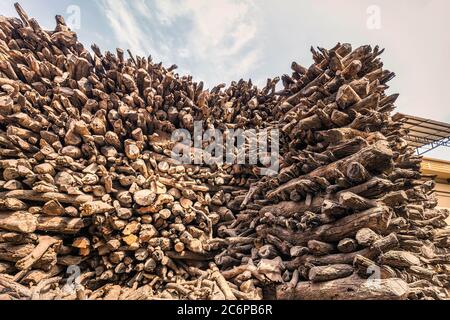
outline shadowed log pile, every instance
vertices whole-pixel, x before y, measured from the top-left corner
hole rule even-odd
[[[249,192],[234,203],[233,208],[242,213],[236,214],[236,222],[226,231],[231,236],[252,232],[256,234],[256,246],[246,251],[240,250],[238,245],[229,246],[228,250],[216,257],[216,262],[224,267],[227,279],[242,277],[241,273],[247,271],[249,279],[254,275],[255,266],[270,266],[271,273],[266,295],[283,299],[446,299],[449,284],[448,263],[449,259],[447,211],[435,209],[436,203],[433,194],[433,181],[423,181],[419,172],[421,160],[402,137],[405,133],[391,112],[398,95],[386,95],[387,82],[394,77],[393,73],[383,69],[379,56],[382,50],[365,46],[352,50],[348,44],[340,44],[330,50],[312,50],[315,63],[308,69],[292,63],[293,74],[282,76],[284,89],[278,92],[282,97],[272,113],[284,135],[281,156],[283,160],[280,172],[275,178],[263,178],[251,186]]]
[[[383,69],[378,57],[383,51],[365,45],[353,51],[349,44],[339,44],[331,50],[313,50],[314,63],[308,70],[293,62],[294,74],[268,80],[264,89],[258,89],[249,81],[240,81],[206,90],[189,76],[178,76],[175,65],[167,68],[149,58],[133,57],[125,59],[123,50],[103,53],[94,45],[91,52],[85,49],[58,15],[55,31],[45,31],[16,4],[20,19],[0,17],[0,289],[1,299],[259,299],[263,298],[294,299],[400,299],[445,298],[448,284],[448,230],[444,221],[449,212],[436,210],[432,183],[422,181],[419,172],[420,160],[402,138],[401,125],[390,117],[397,95],[386,96],[387,82],[395,75]],[[176,143],[169,138],[175,129],[183,128],[194,134],[194,121],[203,121],[203,128],[219,128],[226,135],[230,129],[276,128],[280,130],[280,173],[274,177],[261,175],[263,164],[249,165],[228,164],[198,165],[181,164],[170,157]],[[281,80],[285,89],[276,92],[276,84]]]
[[[261,122],[268,114],[274,87],[270,81],[265,91],[258,90],[249,82],[234,83],[224,91],[221,85],[209,91],[202,90],[203,84],[193,82],[192,78],[174,73],[176,65],[167,69],[149,59],[131,56],[126,60],[121,49],[115,55],[109,52],[103,53],[94,45],[91,53],[78,42],[76,34],[69,30],[61,16],[56,17],[55,31],[44,31],[34,19],[30,19],[20,6],[16,5],[20,19],[2,17],[0,23],[0,83],[2,90],[0,99],[0,172],[0,272],[2,276],[2,287],[13,290],[19,298],[73,299],[83,297],[91,299],[118,298],[260,299],[263,293],[250,282],[241,288],[226,281],[212,262],[216,253],[230,243],[248,245],[253,239],[245,237],[216,238],[216,231],[220,224],[234,219],[232,212],[223,205],[232,197],[221,189],[225,184],[230,191],[243,189],[250,184],[251,171],[245,172],[238,167],[183,165],[170,158],[174,144],[169,137],[175,128],[185,128],[192,132],[194,121],[204,120],[205,127],[226,121],[236,123]],[[66,289],[63,285],[74,271],[75,287]],[[253,108],[246,107],[250,101],[259,101],[259,105]],[[242,105],[239,118],[233,105]],[[61,290],[48,290],[61,284]]]

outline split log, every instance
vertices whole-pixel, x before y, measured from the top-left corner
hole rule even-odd
[[[274,213],[278,213],[284,216],[289,217],[294,216],[295,214],[304,212],[308,210],[310,211],[314,211],[321,207],[325,200],[330,200],[339,201],[342,194],[355,194],[362,197],[370,197],[378,195],[383,192],[393,184],[390,181],[381,179],[376,177],[362,184],[350,188],[344,191],[331,195],[324,193],[320,193],[313,197],[312,197],[311,201],[302,201],[298,202],[292,201],[284,201],[268,206],[263,207],[260,211],[260,215],[262,216],[266,213],[270,212]],[[359,201],[351,196],[347,206],[353,208],[352,203]],[[374,206],[373,202],[369,201],[369,208]],[[343,205],[346,205],[345,200],[341,200]],[[361,209],[357,205],[354,209]],[[367,202],[367,201],[363,199],[363,204]]]
[[[276,298],[282,300],[372,300],[405,300],[409,293],[409,287],[402,279],[382,279],[378,281],[369,281],[366,279],[362,279],[356,276],[352,276],[346,278],[334,280],[326,282],[315,283],[311,282],[299,282],[294,288],[284,285],[277,287],[276,294]]]
[[[17,261],[15,266],[20,270],[27,270],[31,268],[45,253],[48,249],[51,246],[59,242],[60,240],[47,236],[40,236],[37,245],[30,254],[18,261]]]
[[[376,207],[363,212],[345,217],[329,225],[324,225],[309,231],[307,231],[300,233],[296,233],[284,228],[276,226],[273,226],[269,228],[263,228],[258,231],[260,235],[267,234],[272,234],[285,241],[289,241],[295,245],[305,245],[309,240],[332,241],[338,241],[343,238],[355,236],[358,231],[362,228],[369,228],[373,230],[385,230],[389,225],[392,213],[388,207]]]
[[[404,251],[390,251],[381,255],[379,259],[382,264],[388,265],[394,267],[408,267],[417,266],[421,265],[420,259],[411,253]]]
[[[365,169],[380,172],[388,168],[392,165],[391,161],[392,157],[392,152],[387,143],[383,141],[380,141],[362,150],[355,154],[326,166],[317,169],[307,175],[294,179],[270,192],[266,195],[268,199],[273,199],[280,194],[292,191],[300,183],[305,179],[316,177],[324,177],[328,179],[331,179],[336,176],[336,171],[346,172],[348,167],[353,163],[360,163]]]
[[[321,266],[311,268],[308,276],[309,280],[313,282],[320,282],[333,280],[346,277],[351,275],[355,271],[351,265],[340,264],[335,265]]]
[[[346,264],[352,264],[356,256],[362,256],[371,259],[373,259],[380,255],[383,252],[398,247],[399,243],[396,235],[393,233],[375,242],[371,247],[360,250],[354,252],[346,253],[336,253],[318,257],[310,255],[306,255],[296,258],[291,261],[285,261],[284,264],[288,270],[293,270],[304,264],[309,263],[316,265]]]
[[[32,233],[36,230],[37,224],[37,218],[33,215],[26,212],[15,212],[13,213],[0,213],[0,229],[19,232],[24,233]]]
[[[40,193],[30,190],[14,190],[12,191],[4,192],[0,192],[0,198],[14,198],[22,200],[36,201],[47,202],[52,200],[56,200],[63,203],[78,205],[88,202],[92,201],[93,197],[89,195],[73,195],[57,193],[52,192]]]

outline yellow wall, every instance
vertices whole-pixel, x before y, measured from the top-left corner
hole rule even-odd
[[[441,183],[436,183],[436,195],[438,199],[439,205],[440,207],[444,207],[450,209],[450,184],[446,183],[447,184]]]
[[[421,165],[422,169],[422,173],[425,175],[434,175],[436,183],[435,194],[438,200],[439,207],[446,208],[450,210],[450,162],[448,161],[434,159],[428,158],[424,158]],[[450,224],[450,218],[446,221]]]

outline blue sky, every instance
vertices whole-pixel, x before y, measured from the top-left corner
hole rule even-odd
[[[312,62],[309,46],[333,47],[337,42],[350,42],[354,47],[364,44],[379,45],[387,49],[382,58],[386,67],[398,75],[391,83],[390,92],[401,94],[397,104],[399,112],[450,122],[450,107],[445,103],[449,100],[450,42],[448,31],[450,27],[450,1],[444,0],[256,0],[127,0],[21,0],[21,5],[46,28],[54,28],[54,14],[62,14],[69,21],[80,21],[75,31],[86,46],[95,43],[103,50],[113,50],[117,47],[128,49],[139,55],[152,55],[156,61],[162,61],[169,66],[174,63],[179,66],[179,73],[191,73],[196,80],[202,80],[209,86],[242,78],[252,78],[256,84],[262,85],[266,78],[290,72],[290,63],[294,60],[308,67]],[[14,0],[0,0],[0,15],[16,16],[13,6]],[[441,148],[428,156],[450,159],[450,149]],[[74,18],[74,6],[81,14]]]

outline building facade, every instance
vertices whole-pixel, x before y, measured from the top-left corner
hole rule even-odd
[[[428,158],[424,158],[421,165],[422,173],[425,176],[432,176],[436,183],[435,194],[438,200],[438,206],[443,208],[450,209],[450,161]],[[450,218],[446,221],[450,224]]]

